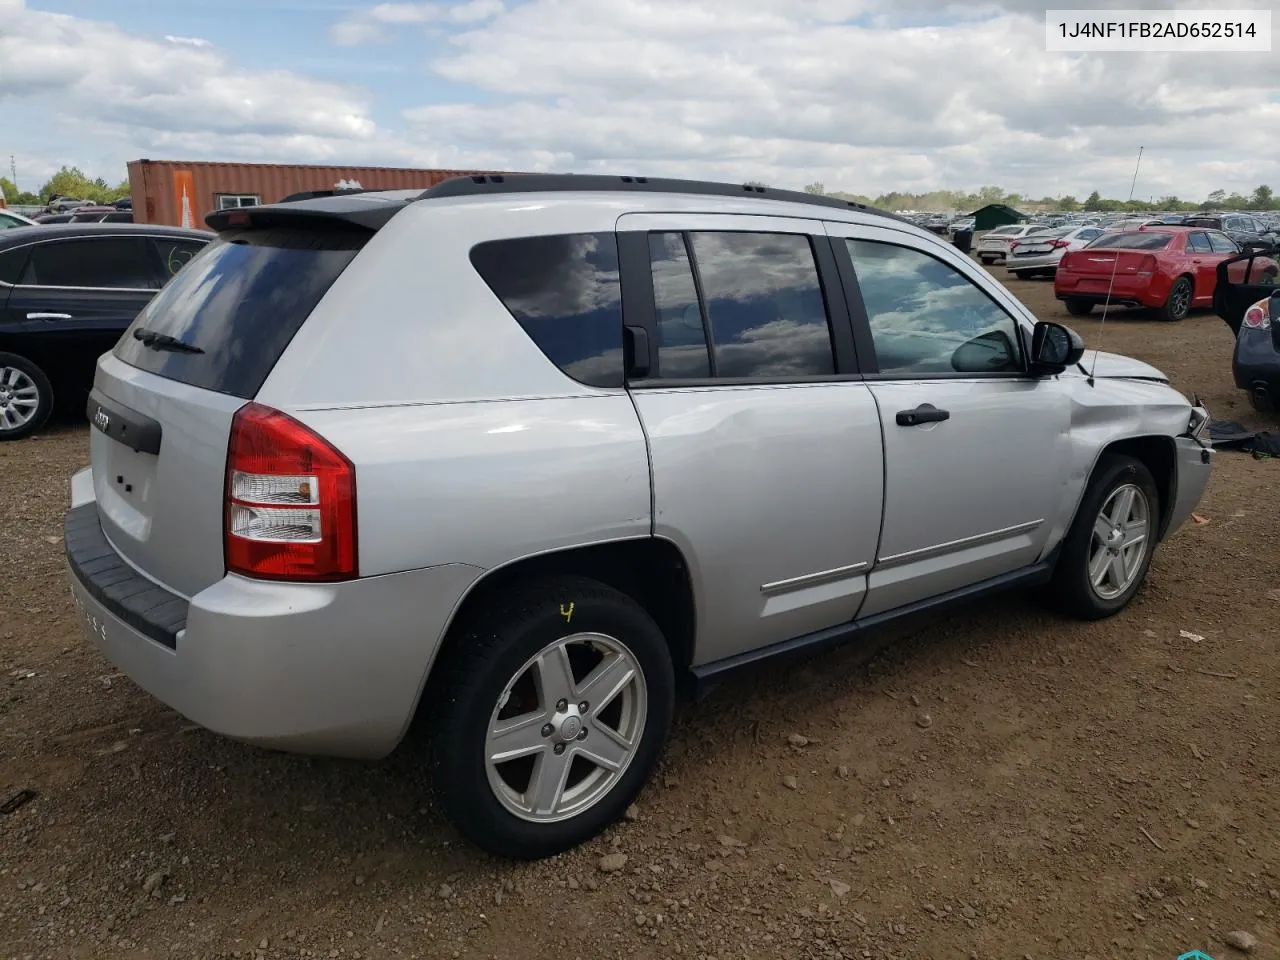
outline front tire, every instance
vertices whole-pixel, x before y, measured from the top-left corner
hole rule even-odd
[[[1064,301],[1066,309],[1070,315],[1078,317],[1088,316],[1092,312],[1094,304],[1090,301],[1077,298],[1069,298]]]
[[[41,368],[23,356],[0,351],[0,442],[22,439],[40,429],[48,419],[53,408],[54,397],[50,381]]]
[[[496,856],[534,860],[557,854],[591,839],[620,817],[648,780],[669,731],[675,698],[674,669],[667,641],[649,614],[631,598],[599,582],[578,576],[534,580],[506,592],[460,625],[449,654],[433,681],[433,755],[437,792],[446,815],[463,836]]]
[[[1150,471],[1141,461],[1128,456],[1108,454],[1100,461],[1085,493],[1076,516],[1066,536],[1049,589],[1050,599],[1061,612],[1078,619],[1095,620],[1109,617],[1126,608],[1145,580],[1153,554],[1160,516],[1159,495]]]
[[[1187,277],[1183,276],[1176,280],[1164,304],[1159,311],[1159,315],[1162,320],[1169,322],[1175,322],[1183,320],[1189,314],[1193,291],[1193,285]]]

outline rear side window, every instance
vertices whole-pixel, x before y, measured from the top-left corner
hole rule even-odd
[[[282,228],[227,232],[190,261],[142,312],[115,347],[116,357],[140,369],[197,387],[247,399],[255,396],[282,353],[327,291],[356,256],[370,234],[364,231],[333,230],[307,231]],[[138,328],[170,336],[201,352],[181,352],[148,348],[131,335]]]
[[[1209,240],[1214,252],[1219,253],[1234,253],[1239,252],[1239,247],[1229,238],[1222,234],[1216,233],[1209,233]]]
[[[623,382],[623,329],[617,245],[613,233],[593,233],[514,238],[484,242],[472,248],[470,259],[477,272],[538,347],[565,374],[582,383],[599,387],[620,387]]]
[[[45,242],[34,245],[19,282],[23,285],[115,289],[153,289],[159,286],[147,240],[142,237],[96,237]]]
[[[1188,251],[1198,253],[1207,253],[1212,252],[1212,248],[1209,239],[1208,235],[1203,232],[1196,231],[1190,233],[1187,240],[1187,247]]]

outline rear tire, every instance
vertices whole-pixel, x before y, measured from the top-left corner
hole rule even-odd
[[[995,258],[990,257],[986,256],[980,256],[979,258],[982,263],[989,266],[995,262]]]
[[[432,751],[436,790],[445,814],[463,836],[496,856],[533,860],[554,855],[588,841],[619,818],[647,782],[667,736],[674,708],[675,684],[671,652],[659,627],[638,603],[613,588],[581,576],[537,579],[507,590],[458,625],[448,656],[433,672],[430,695]]]
[[[0,351],[0,442],[22,439],[40,429],[48,419],[53,408],[54,398],[52,386],[47,376],[40,367],[23,356]]]
[[[1052,604],[1065,615],[1082,620],[1098,620],[1123,611],[1143,584],[1154,552],[1160,516],[1159,496],[1150,470],[1140,461],[1127,455],[1107,454],[1100,460],[1065,539],[1047,594]]]
[[[1033,272],[1025,271],[1011,271],[1010,272],[1015,279],[1023,281],[1028,280],[1035,275]]]
[[[1091,301],[1074,298],[1069,298],[1064,301],[1066,310],[1070,315],[1080,317],[1087,316],[1092,312],[1094,305]]]
[[[1272,400],[1269,392],[1261,393],[1255,389],[1247,391],[1251,408],[1256,412],[1266,414],[1270,414],[1275,412],[1275,405]]]
[[[1183,276],[1176,280],[1164,304],[1159,310],[1160,319],[1169,322],[1177,322],[1183,320],[1189,313],[1193,290],[1193,284],[1187,277]]]

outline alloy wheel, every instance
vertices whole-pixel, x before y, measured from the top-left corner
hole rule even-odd
[[[36,414],[40,403],[39,389],[30,376],[19,368],[6,366],[0,368],[0,432],[16,430],[28,424]]]
[[[635,655],[620,640],[600,633],[578,633],[556,640],[527,661],[509,681],[492,713],[484,745],[486,773],[491,790],[505,809],[522,820],[537,823],[551,823],[575,817],[604,798],[622,777],[635,755],[644,732],[648,703],[644,674]]]
[[[1095,521],[1089,553],[1088,574],[1091,587],[1101,600],[1113,600],[1126,592],[1138,576],[1150,545],[1151,525],[1151,509],[1146,495],[1138,485],[1124,484],[1116,488],[1105,501]]]

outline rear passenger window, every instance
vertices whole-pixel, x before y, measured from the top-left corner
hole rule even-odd
[[[848,239],[847,244],[868,318],[880,372],[887,375],[954,374],[1020,372],[1024,368],[1015,320],[959,271],[923,252],[886,243]]]
[[[66,287],[132,289],[154,289],[158,286],[146,240],[140,237],[104,237],[45,242],[34,245],[20,281],[24,285]]]
[[[650,235],[650,252],[659,330],[658,376],[665,378],[727,378],[772,379],[831,376],[836,370],[825,301],[809,237],[803,235],[738,232],[695,232]]]
[[[478,273],[543,353],[566,374],[579,382],[600,387],[617,387],[623,384],[623,331],[617,246],[613,233],[596,233],[514,238],[481,243],[471,250],[471,261]]]
[[[1190,252],[1199,253],[1208,253],[1213,251],[1207,234],[1196,230],[1188,235],[1187,248]]]

